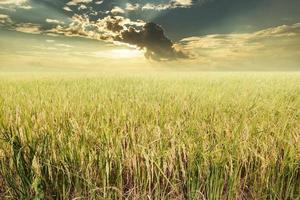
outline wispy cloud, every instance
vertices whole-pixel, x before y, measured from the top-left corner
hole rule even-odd
[[[50,19],[48,18],[47,17],[46,22],[53,24],[64,24],[64,22],[54,19]]]
[[[143,6],[142,7],[143,10],[164,10],[168,9],[183,8],[188,8],[192,6],[193,5],[193,1],[191,0],[172,0],[167,3],[162,3],[158,4],[152,3],[148,3]]]
[[[55,46],[65,48],[73,48],[73,46],[68,44],[60,43],[56,44],[55,45]]]
[[[10,17],[8,15],[0,14],[0,24],[3,24],[12,23],[12,21]]]
[[[116,6],[111,10],[111,13],[115,15],[120,14],[124,14],[125,12],[125,10],[120,7]]]
[[[42,33],[41,26],[37,24],[27,23],[22,23],[20,24],[16,24],[15,26],[15,30],[19,32],[34,34],[40,34]]]
[[[68,2],[67,5],[72,5],[85,4],[90,3],[94,0],[72,0]]]
[[[28,0],[1,0],[0,3],[0,5],[6,6],[11,9],[15,7],[21,8],[24,9],[30,9],[32,8],[29,4]]]
[[[101,0],[98,0],[100,1],[95,1],[95,4],[99,5],[103,3],[105,1]]]
[[[72,9],[70,7],[66,6],[65,7],[64,5],[63,10],[70,12],[72,12]]]
[[[0,3],[0,4],[7,5],[12,4],[21,5],[27,2],[27,0],[1,0]]]
[[[135,11],[139,9],[140,8],[140,4],[136,3],[136,4],[127,3],[125,9],[127,11]]]
[[[252,33],[234,34],[219,34],[196,37],[191,37],[183,39],[180,42],[184,49],[194,52],[195,62],[207,62],[216,66],[225,65],[232,65],[258,62],[261,63],[272,63],[276,65],[280,63],[280,60],[286,63],[291,62],[300,61],[300,22],[292,25],[284,25],[266,29]],[[262,64],[258,66],[264,67]]]
[[[210,49],[210,50],[223,48],[230,49],[242,48],[239,50],[243,50],[242,47],[264,47],[263,43],[270,40],[279,39],[300,39],[300,22],[292,25],[284,25],[270,28],[259,31],[253,33],[231,34],[220,34],[210,35],[199,37],[192,37],[181,39],[181,43],[185,45],[185,48],[191,49],[195,48],[206,49]]]

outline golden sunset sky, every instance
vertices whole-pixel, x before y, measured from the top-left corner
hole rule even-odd
[[[0,0],[0,70],[55,70],[68,69],[73,70],[110,69],[114,70],[127,69],[159,69],[234,70],[300,70],[300,1],[296,0],[156,0],[147,1],[127,0]]]

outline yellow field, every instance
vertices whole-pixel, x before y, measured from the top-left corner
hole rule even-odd
[[[180,199],[300,199],[300,73],[175,73],[143,73],[128,74],[115,73],[99,74],[23,74],[1,73],[0,80],[0,198],[9,199]]]

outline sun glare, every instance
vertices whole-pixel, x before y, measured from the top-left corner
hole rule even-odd
[[[120,49],[114,49],[102,51],[95,52],[95,56],[100,57],[108,58],[113,59],[125,59],[136,58],[143,57],[143,52],[139,50],[135,49],[122,48]]]
[[[115,49],[110,51],[111,57],[116,58],[134,58],[143,56],[142,52],[138,50],[134,49]]]

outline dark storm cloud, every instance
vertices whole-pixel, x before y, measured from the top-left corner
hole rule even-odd
[[[106,23],[106,28],[111,31],[114,32],[119,32],[123,30],[123,26],[119,24],[122,22],[122,18],[117,18],[113,16],[114,17],[109,17],[107,21],[106,19],[105,25]]]
[[[156,24],[151,22],[152,23],[147,23],[143,26],[142,30],[137,30],[131,27],[127,30],[123,30],[119,35],[114,38],[115,40],[126,43],[132,45],[136,45],[138,48],[146,50],[145,57],[149,59],[160,61],[165,60],[173,60],[177,59],[188,58],[187,54],[186,54],[179,50],[175,48],[174,43],[170,39],[166,37],[163,30],[160,26]]]
[[[63,26],[59,25],[54,29],[50,30],[49,33],[60,34],[67,36],[76,36],[88,38],[97,40],[101,40],[118,44],[122,43],[129,45],[134,46],[143,51],[145,51],[145,56],[147,59],[159,61],[168,61],[172,60],[190,58],[187,54],[182,51],[178,49],[178,45],[175,44],[166,36],[162,27],[154,23],[146,23],[142,21],[131,21],[130,19],[119,16],[108,16],[100,20],[94,21],[90,21],[88,18],[77,15],[72,17],[72,23],[67,26]]]

